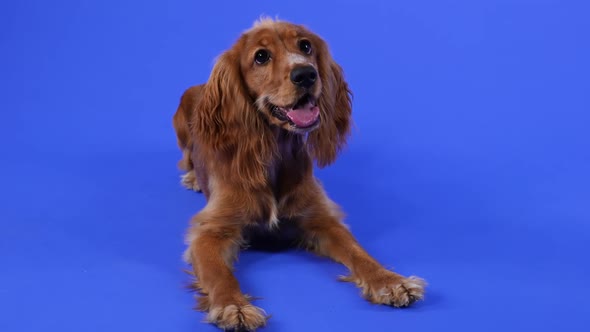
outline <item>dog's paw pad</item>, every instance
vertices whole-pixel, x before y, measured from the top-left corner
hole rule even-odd
[[[215,324],[220,328],[226,330],[239,330],[254,331],[259,328],[265,326],[268,318],[264,311],[262,309],[250,304],[240,306],[232,304],[224,307],[216,307],[211,309],[208,314],[207,319],[210,322]]]

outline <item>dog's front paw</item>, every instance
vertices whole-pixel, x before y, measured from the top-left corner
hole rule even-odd
[[[231,304],[223,307],[215,307],[209,310],[207,317],[208,321],[216,325],[223,330],[232,330],[239,331],[243,330],[250,331],[254,331],[258,328],[265,326],[268,318],[264,311],[262,309],[250,304],[240,305]]]
[[[372,286],[369,299],[375,303],[390,305],[396,307],[406,307],[419,300],[423,299],[424,293],[425,281],[417,277],[413,276],[407,278],[397,275],[395,275]]]
[[[396,307],[406,307],[419,300],[423,299],[424,295],[424,290],[426,283],[423,279],[413,276],[407,278],[390,271],[384,270],[377,274],[365,279],[351,277],[347,277],[342,280],[355,282],[362,290],[363,296],[372,303],[390,305]]]

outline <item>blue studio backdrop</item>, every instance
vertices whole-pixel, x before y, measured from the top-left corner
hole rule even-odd
[[[183,239],[190,217],[205,205],[204,196],[182,189],[176,164],[180,157],[171,121],[183,89],[207,79],[214,59],[263,13],[304,24],[327,40],[354,93],[354,131],[349,145],[335,165],[316,172],[330,196],[346,210],[347,222],[362,245],[383,264],[405,275],[416,274],[429,282],[425,300],[406,310],[368,304],[352,284],[336,282],[336,277],[347,272],[341,265],[299,251],[243,253],[235,267],[243,291],[261,298],[255,302],[273,316],[264,331],[587,331],[590,324],[590,245],[590,23],[588,1],[546,0],[254,1],[2,1],[0,12],[0,332],[69,331],[217,331],[214,326],[202,323],[204,314],[193,311],[194,297],[184,288],[189,279],[182,261]]]

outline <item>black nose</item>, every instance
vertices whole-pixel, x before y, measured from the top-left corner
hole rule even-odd
[[[301,87],[308,88],[312,86],[315,82],[317,78],[317,71],[311,66],[300,66],[295,68],[291,71],[290,78],[292,82],[296,85]]]

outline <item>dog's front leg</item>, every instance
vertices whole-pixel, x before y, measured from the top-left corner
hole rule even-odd
[[[408,278],[386,269],[367,253],[356,240],[348,229],[341,221],[342,216],[337,206],[328,200],[327,204],[325,199],[317,199],[318,204],[310,208],[312,212],[301,224],[304,234],[306,243],[310,249],[321,255],[326,256],[345,265],[352,274],[342,280],[355,282],[360,287],[365,298],[374,303],[389,305],[397,307],[405,307],[423,298],[425,283],[422,279],[413,276]]]
[[[198,309],[208,313],[207,320],[225,330],[237,330],[241,329],[252,330],[265,325],[267,318],[263,310],[250,304],[248,297],[241,292],[239,284],[232,271],[232,265],[240,245],[242,227],[237,224],[228,223],[226,218],[221,219],[206,209],[193,218],[193,225],[188,234],[189,247],[184,258],[192,265],[196,279],[195,288],[202,294],[199,299]]]

